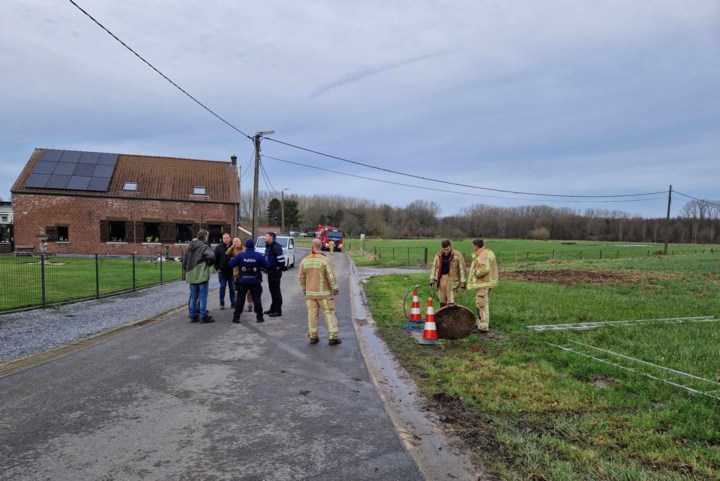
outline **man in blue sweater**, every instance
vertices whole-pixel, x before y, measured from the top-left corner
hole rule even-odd
[[[237,280],[237,293],[234,313],[232,323],[239,323],[244,307],[247,292],[250,292],[253,300],[254,310],[259,324],[264,321],[261,297],[262,293],[262,270],[268,268],[269,264],[263,255],[255,251],[255,245],[253,239],[248,239],[245,243],[245,251],[234,256],[229,262],[230,267],[238,267],[239,274]]]

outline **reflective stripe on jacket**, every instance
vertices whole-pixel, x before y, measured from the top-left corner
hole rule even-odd
[[[327,299],[332,298],[333,291],[338,291],[339,288],[332,263],[326,256],[320,253],[312,253],[302,260],[299,270],[298,279],[304,294],[307,299]]]
[[[451,252],[449,277],[450,277],[451,288],[465,287],[466,280],[465,265],[465,261],[462,253],[453,249]],[[430,281],[435,282],[439,281],[442,265],[442,250],[441,249],[434,258],[433,264],[430,275]]]
[[[473,253],[468,278],[468,289],[492,288],[497,286],[498,280],[498,272],[496,256],[489,248],[483,247],[477,253]]]

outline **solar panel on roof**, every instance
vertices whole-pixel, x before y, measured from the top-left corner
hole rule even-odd
[[[69,181],[67,185],[67,189],[78,190],[87,190],[91,177],[83,176],[72,176]]]
[[[109,177],[102,178],[104,177],[92,177],[88,185],[87,190],[98,191],[107,191],[110,181]]]
[[[52,161],[56,162],[59,161],[63,153],[63,151],[61,150],[51,149],[48,149],[44,150],[43,154],[40,160],[43,161]]]
[[[92,177],[97,165],[89,164],[82,164],[80,163],[75,166],[74,172],[73,170],[73,175],[79,176],[83,176]]]
[[[106,165],[96,165],[94,171],[93,176],[96,177],[111,177],[114,170],[114,166]]]
[[[101,154],[100,153],[90,152],[82,152],[81,156],[78,162],[84,164],[97,164]]]
[[[98,164],[106,165],[110,165],[114,166],[117,162],[118,154],[102,153],[99,158]]]
[[[58,150],[52,149],[45,149],[40,160],[35,166],[25,183],[25,187],[34,188],[61,189],[100,191],[107,191],[112,176],[118,159],[118,154]]]
[[[75,168],[77,164],[62,162],[58,162],[53,174],[60,175],[72,175]]]
[[[45,187],[48,188],[65,189],[70,179],[70,175],[60,175],[52,174]]]
[[[51,174],[57,165],[57,162],[40,161],[36,166],[33,171],[33,173],[44,174]]]
[[[47,174],[31,173],[28,177],[25,183],[25,187],[41,188],[45,187],[51,175]]]
[[[72,163],[76,164],[79,160],[82,152],[74,151],[64,151],[62,156],[60,160],[62,162]]]

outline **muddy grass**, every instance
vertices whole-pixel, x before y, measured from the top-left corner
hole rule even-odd
[[[664,274],[640,272],[615,271],[603,270],[590,270],[561,269],[557,270],[545,270],[505,272],[501,274],[501,280],[510,280],[536,282],[543,282],[558,283],[563,285],[570,286],[581,284],[600,285],[617,284],[630,285],[652,281],[673,279],[678,277],[674,274]]]

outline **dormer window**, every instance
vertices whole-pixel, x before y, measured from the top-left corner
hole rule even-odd
[[[137,191],[138,189],[138,183],[136,182],[132,182],[128,181],[126,182],[125,182],[123,187],[123,191]]]
[[[207,195],[206,190],[207,189],[203,186],[194,186],[193,189],[193,195]]]

